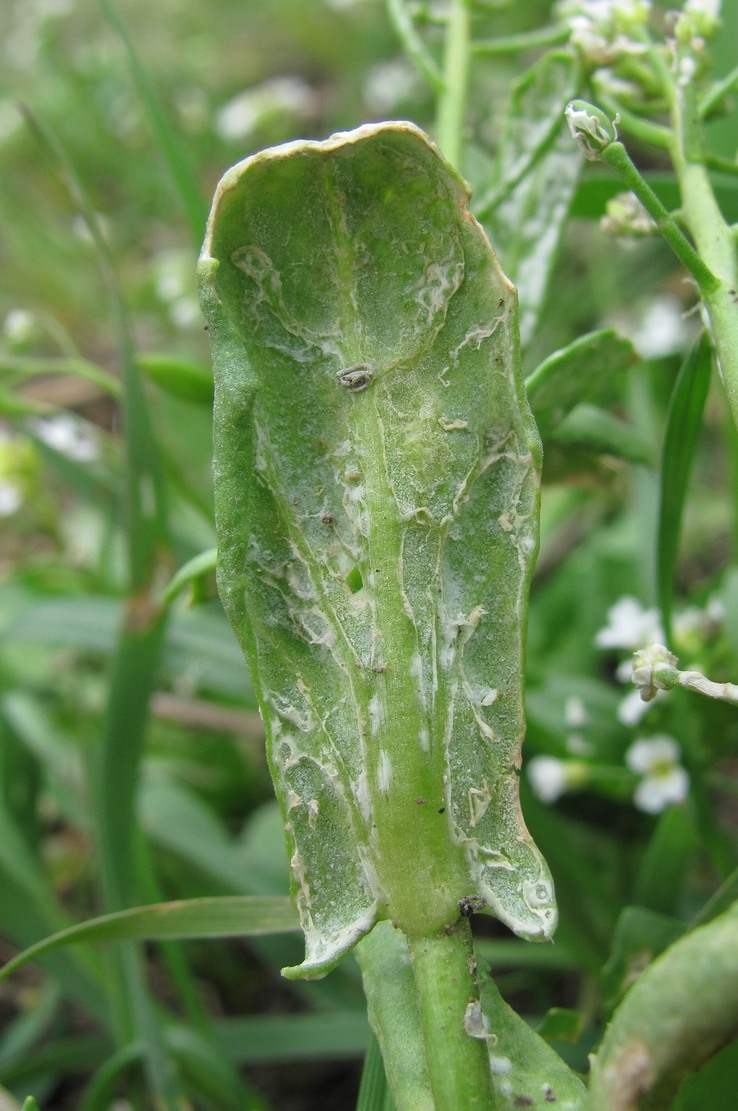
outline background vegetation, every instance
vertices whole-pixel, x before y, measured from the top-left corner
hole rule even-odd
[[[372,119],[405,117],[433,129],[432,95],[403,52],[381,0],[166,0],[155,6],[135,0],[20,0],[0,10],[0,410],[0,959],[75,921],[124,906],[205,895],[287,893],[287,869],[253,695],[207,568],[182,590],[165,591],[178,567],[213,547],[209,357],[195,292],[195,263],[210,194],[225,167],[254,150],[301,135],[320,136]],[[617,444],[547,444],[541,554],[531,602],[524,811],[556,879],[562,920],[554,947],[528,947],[488,921],[474,924],[501,991],[582,1070],[612,1006],[643,962],[735,894],[738,840],[736,710],[672,691],[637,720],[617,665],[658,629],[657,568],[678,540],[673,642],[682,667],[696,666],[716,680],[738,677],[738,452],[718,380],[712,381],[703,421],[685,418],[698,439],[686,506],[665,544],[661,506],[673,475],[664,435],[679,366],[696,328],[692,291],[660,239],[614,242],[597,223],[616,184],[587,166],[573,192],[568,227],[540,313],[526,334],[525,369],[592,328],[615,325],[640,354],[599,384],[597,402],[623,423]],[[0,1097],[10,1109],[31,1092],[46,1109],[182,1104],[207,1108],[347,1108],[355,1102],[368,1032],[359,975],[352,959],[323,983],[286,985],[277,970],[300,961],[300,938],[280,934],[249,941],[202,941],[137,950],[74,947],[0,987]],[[525,52],[474,61],[466,174],[481,189],[492,166],[516,82],[538,55]],[[680,1096],[679,1108],[733,1108],[738,1052],[728,1048]],[[476,4],[475,33],[480,39],[532,30],[549,22],[551,4]],[[713,54],[717,74],[734,66],[738,8],[729,4]],[[735,159],[735,115],[710,124],[712,150]],[[655,769],[632,756],[635,742],[668,736],[674,743]],[[668,167],[636,144],[632,155],[668,195]],[[718,179],[725,215],[738,221],[738,178]],[[687,796],[649,793],[648,784],[674,782],[675,767],[689,775]],[[515,272],[514,248],[500,232],[502,265]]]

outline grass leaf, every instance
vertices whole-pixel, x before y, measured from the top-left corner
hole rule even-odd
[[[296,915],[287,897],[229,896],[178,901],[134,908],[90,920],[65,929],[35,944],[4,965],[0,970],[0,982],[18,969],[41,956],[65,945],[94,941],[129,940],[164,940],[252,936],[295,931],[299,928]]]
[[[691,468],[702,422],[703,412],[709,386],[711,370],[711,349],[708,337],[704,333],[690,352],[681,368],[676,381],[668,410],[661,465],[661,482],[657,550],[657,570],[658,596],[667,644],[671,642],[671,621],[674,583],[682,518]]]

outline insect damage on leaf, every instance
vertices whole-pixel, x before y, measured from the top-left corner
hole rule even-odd
[[[459,917],[461,904],[493,912],[523,937],[548,939],[556,922],[551,879],[519,813],[518,782],[523,721],[522,670],[528,584],[537,546],[539,443],[522,387],[518,361],[516,296],[467,206],[469,189],[411,123],[373,124],[322,142],[297,142],[263,152],[230,169],[217,189],[201,261],[201,292],[216,364],[215,471],[221,597],[248,659],[266,725],[270,765],[284,816],[294,893],[306,937],[306,962],[289,974],[322,975],[380,918],[390,918],[410,934],[436,930]]]

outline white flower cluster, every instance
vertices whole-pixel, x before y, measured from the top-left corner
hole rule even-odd
[[[704,39],[714,36],[720,25],[720,16],[721,0],[686,0],[675,28],[677,39],[683,42],[690,41],[692,48],[699,52],[704,45]]]
[[[556,16],[572,29],[571,41],[578,46],[587,61],[595,65],[608,65],[624,54],[642,53],[645,48],[639,40],[641,31],[647,26],[651,7],[649,0],[560,0],[555,9]]]
[[[14,472],[14,446],[16,438],[3,428],[0,428],[0,518],[12,516],[20,507],[23,501],[23,492],[18,477]]]
[[[663,646],[664,636],[658,610],[644,607],[633,596],[623,596],[608,611],[606,625],[596,634],[595,643],[600,648],[628,652],[629,656],[618,665],[617,676],[623,682],[635,681],[636,687],[621,701],[617,717],[624,725],[635,726],[653,701],[664,696],[673,683],[677,658]],[[626,766],[640,777],[634,793],[634,804],[640,809],[650,813],[658,813],[668,805],[685,800],[689,787],[689,777],[679,763],[679,746],[673,738],[661,734],[650,737],[638,738],[626,752]],[[675,638],[689,637],[699,630],[705,635],[713,631],[722,611],[713,601],[703,610],[691,607],[675,618],[673,625]]]
[[[201,315],[189,253],[181,250],[167,249],[159,253],[154,260],[155,282],[155,291],[157,296],[167,307],[170,319],[177,327],[185,329],[200,324]]]

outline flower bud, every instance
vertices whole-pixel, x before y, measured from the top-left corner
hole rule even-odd
[[[579,145],[586,160],[595,161],[600,159],[603,152],[611,143],[617,140],[617,132],[615,124],[603,111],[583,100],[576,100],[569,103],[565,111],[566,118],[572,135]]]
[[[634,653],[632,678],[635,685],[640,690],[642,701],[651,701],[655,696],[658,690],[667,690],[678,684],[677,657],[673,654],[663,645],[654,643],[647,647]]]

